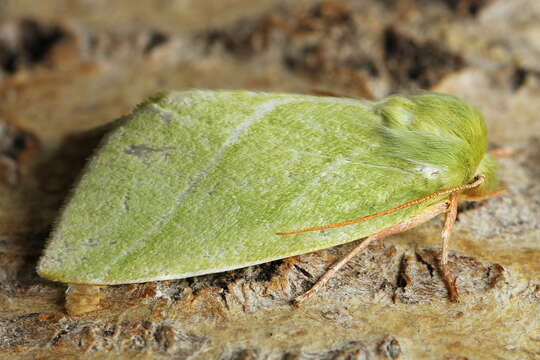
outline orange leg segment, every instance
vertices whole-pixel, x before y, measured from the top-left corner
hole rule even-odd
[[[452,193],[450,196],[450,202],[448,208],[442,233],[442,251],[440,261],[440,266],[444,280],[448,290],[450,301],[454,302],[458,302],[459,297],[455,283],[456,280],[451,277],[448,267],[448,258],[450,235],[457,217],[458,197],[456,193]]]

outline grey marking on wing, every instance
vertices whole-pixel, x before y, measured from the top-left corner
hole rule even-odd
[[[125,148],[124,153],[135,156],[140,158],[144,158],[149,156],[152,153],[166,152],[171,150],[175,150],[177,148],[172,146],[166,147],[153,147],[145,145],[139,144],[133,144],[135,145],[130,145],[126,150]]]
[[[370,167],[378,168],[396,171],[408,174],[416,174],[414,171],[406,170],[402,168],[391,166],[386,165],[376,164],[365,162],[350,162],[353,164],[362,165]]]
[[[289,151],[295,153],[314,157],[321,158],[336,160],[342,161],[344,164],[348,164],[359,165],[390,170],[396,171],[409,174],[415,174],[415,172],[413,171],[402,169],[402,168],[385,165],[377,164],[361,161],[354,161],[349,158],[351,156],[339,156],[341,157],[332,156],[311,152],[305,151],[301,151],[294,149],[289,149]],[[353,155],[356,156],[368,150],[362,150],[364,151],[355,152]],[[328,166],[330,166],[334,163],[332,163]]]
[[[124,153],[140,158],[146,158],[152,153],[166,152],[177,149],[173,146],[163,147],[153,147],[141,144],[132,144],[128,148],[124,150]]]
[[[173,112],[164,109],[156,104],[151,104],[146,107],[147,110],[156,114],[160,116],[160,117],[164,122],[168,124],[172,121],[173,117]]]

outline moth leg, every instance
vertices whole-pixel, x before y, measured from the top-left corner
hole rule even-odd
[[[489,193],[485,194],[460,194],[463,200],[472,201],[479,201],[483,200],[500,195],[506,191],[506,189],[502,188],[504,189],[499,189]]]
[[[491,155],[498,158],[509,158],[513,156],[514,155],[514,151],[512,149],[508,148],[500,148],[498,149],[492,150],[488,153]]]
[[[441,202],[427,208],[421,213],[399,224],[386,228],[380,232],[372,235],[367,238],[356,247],[348,254],[340,260],[332,265],[317,281],[312,287],[311,289],[300,295],[293,300],[293,305],[297,306],[318,292],[334,274],[338,272],[340,268],[344,266],[348,261],[360,253],[372,242],[382,240],[387,237],[396,234],[406,231],[428,221],[438,215],[447,211],[448,207],[447,202]]]
[[[442,252],[440,260],[440,265],[444,281],[448,290],[450,301],[455,302],[459,302],[459,297],[456,285],[456,279],[452,277],[448,268],[448,258],[450,235],[457,217],[458,197],[457,193],[452,193],[450,196],[450,201],[448,208],[442,233]]]
[[[66,291],[66,296],[65,307],[69,315],[74,316],[81,315],[85,313],[95,311],[100,309],[100,302],[102,297],[101,290],[104,286],[95,285],[69,284],[68,288]]]

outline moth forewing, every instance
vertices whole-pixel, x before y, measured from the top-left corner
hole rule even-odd
[[[38,273],[45,278],[68,283],[106,285],[182,278],[240,268],[330,247],[397,228],[422,215],[449,197],[440,192],[469,185],[482,174],[485,180],[475,195],[492,192],[497,186],[496,162],[486,154],[487,136],[484,120],[477,110],[453,96],[429,93],[405,96],[394,96],[378,101],[304,95],[237,91],[194,90],[161,94],[146,101],[114,127],[88,163],[57,223],[38,266]],[[396,209],[398,210],[344,227],[277,237],[276,232],[307,228],[316,223],[330,224]]]

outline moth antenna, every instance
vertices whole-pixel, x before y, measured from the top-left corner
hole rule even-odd
[[[433,193],[424,196],[399,205],[395,207],[362,217],[342,222],[311,227],[285,232],[279,232],[275,234],[281,236],[298,234],[299,233],[323,230],[340,227],[362,222],[375,218],[396,212],[403,209],[410,207],[422,202],[436,198],[443,195],[459,192],[480,186],[485,180],[485,175],[479,175],[473,182],[466,184],[443,190]]]

